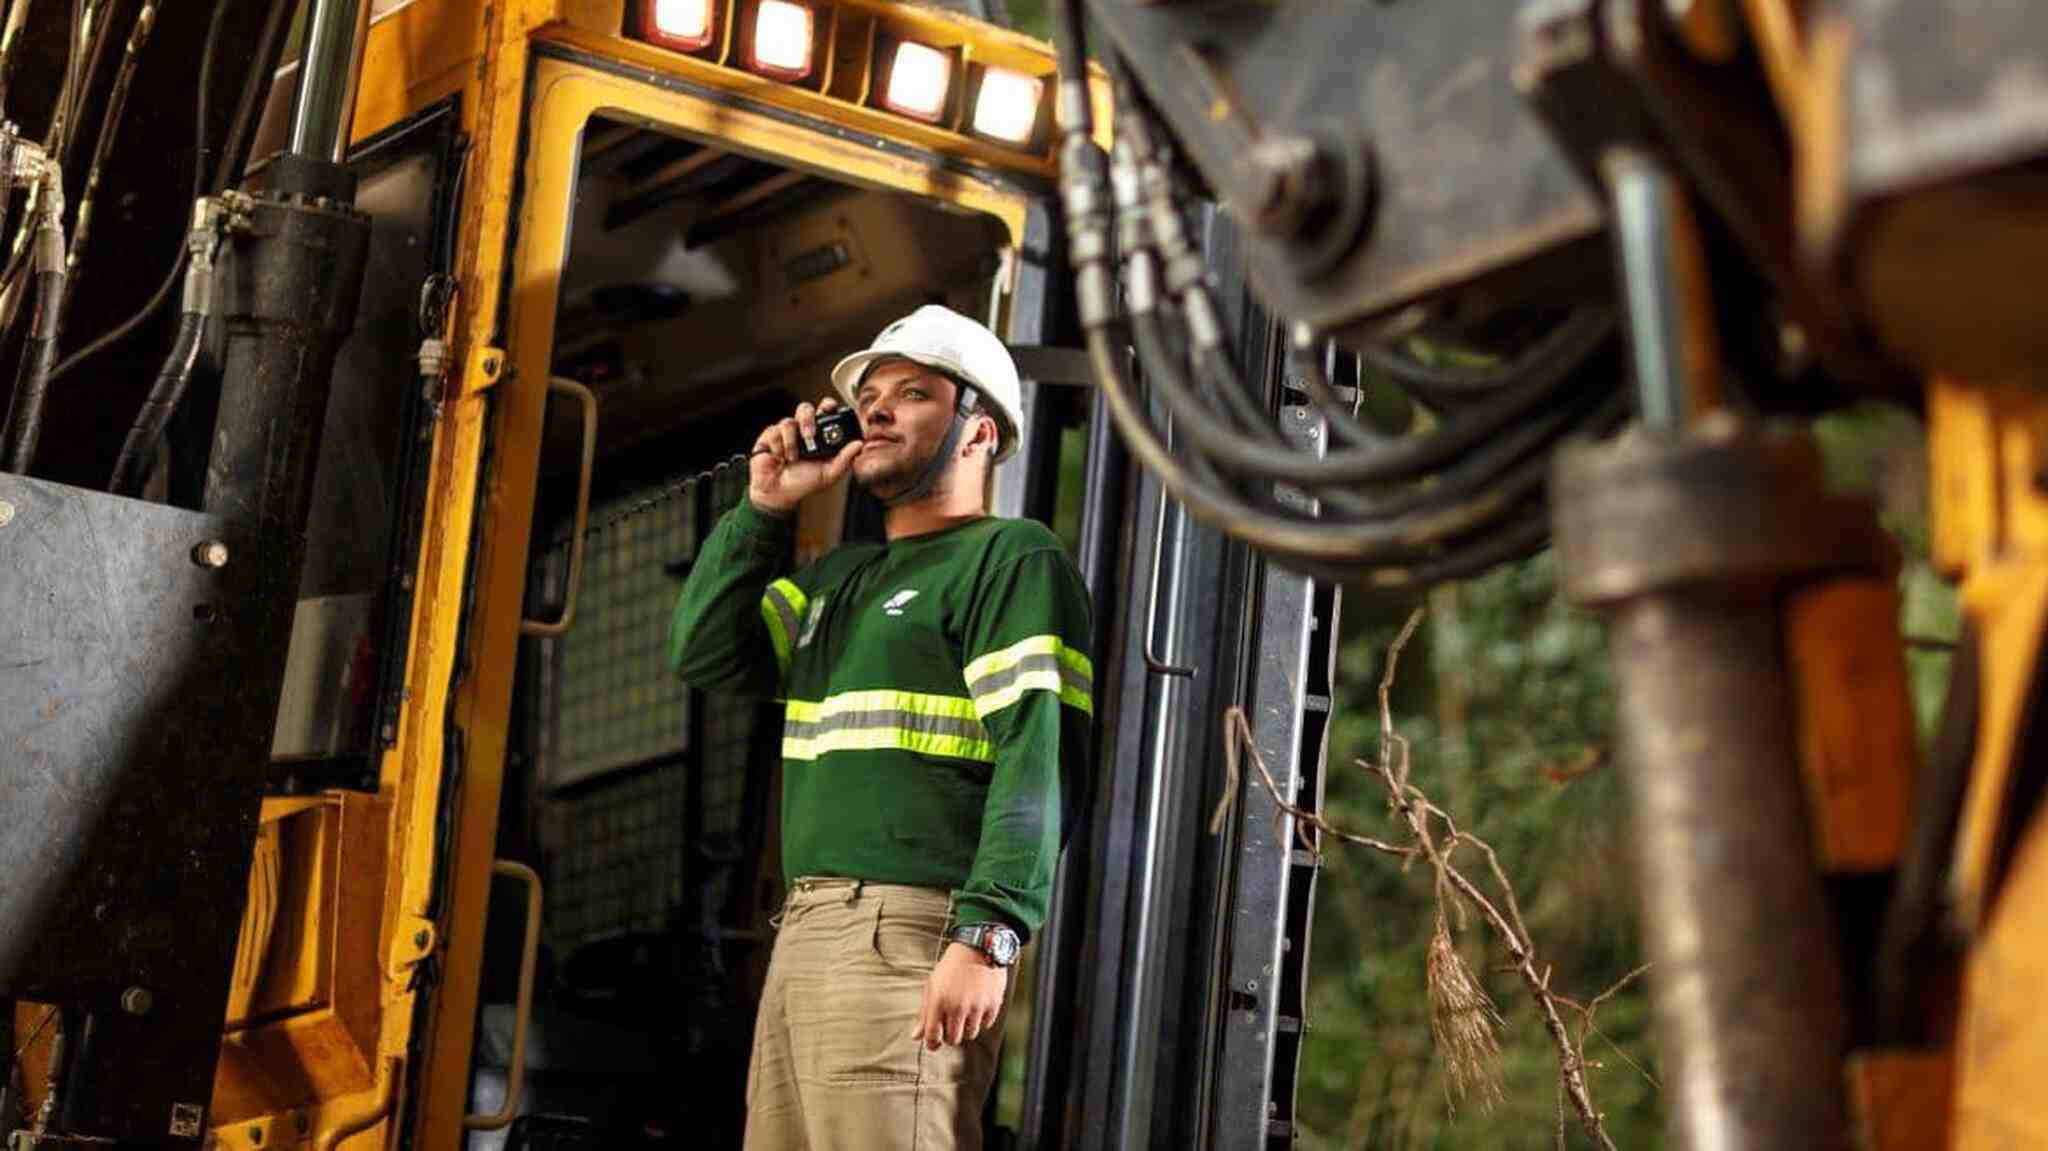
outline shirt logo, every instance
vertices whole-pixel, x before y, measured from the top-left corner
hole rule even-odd
[[[906,589],[896,592],[884,605],[885,614],[892,616],[902,616],[907,605],[920,594],[918,590],[912,589]]]
[[[829,597],[819,596],[811,602],[803,620],[800,634],[794,646],[798,648],[805,648],[811,641],[824,612]]]

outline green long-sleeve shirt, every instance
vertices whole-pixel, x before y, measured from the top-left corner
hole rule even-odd
[[[1089,604],[1081,578],[1052,532],[1034,521],[987,518],[923,536],[841,548],[790,574],[795,525],[741,502],[706,538],[676,606],[670,639],[671,665],[692,686],[785,700],[783,828],[784,874],[840,876],[948,889],[957,894],[959,922],[1006,922],[1028,938],[1045,918],[1063,824],[1063,795],[1070,807],[1083,785],[1092,711]]]

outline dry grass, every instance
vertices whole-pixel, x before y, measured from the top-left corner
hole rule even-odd
[[[1497,1031],[1504,1022],[1486,992],[1455,947],[1446,917],[1440,913],[1425,956],[1425,975],[1435,1042],[1448,1070],[1447,1097],[1455,1090],[1455,1101],[1471,1098],[1484,1110],[1503,1100]]]

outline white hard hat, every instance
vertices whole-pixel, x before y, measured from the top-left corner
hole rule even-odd
[[[848,406],[857,406],[856,391],[870,367],[888,359],[906,359],[944,373],[974,388],[999,428],[999,444],[994,463],[1007,459],[1020,443],[1024,431],[1019,378],[1014,361],[1002,341],[980,323],[941,305],[925,305],[881,330],[869,348],[842,359],[831,372],[834,388]]]

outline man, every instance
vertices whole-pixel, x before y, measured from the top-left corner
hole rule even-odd
[[[818,418],[840,406],[829,398],[765,429],[754,447],[748,495],[708,536],[677,604],[671,638],[672,665],[693,686],[784,698],[783,863],[792,880],[764,988],[747,1088],[749,1151],[939,1151],[980,1147],[980,1116],[995,1075],[1001,1023],[1017,949],[1044,920],[1067,806],[1078,796],[1092,713],[1089,606],[1079,575],[1050,531],[1036,522],[990,518],[985,501],[990,469],[1016,448],[1023,431],[1016,369],[1006,349],[984,326],[940,306],[926,306],[892,325],[833,370],[834,391],[857,415],[864,436],[828,460],[799,460],[799,445],[816,443]],[[886,505],[886,543],[844,546],[790,575],[797,504],[849,474]]]

